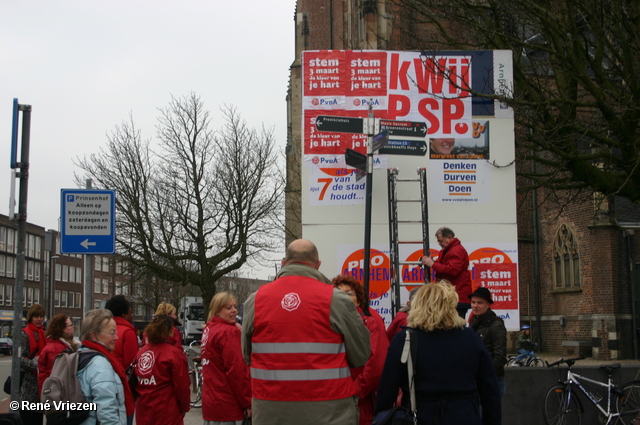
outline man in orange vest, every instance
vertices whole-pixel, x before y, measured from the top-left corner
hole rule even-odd
[[[330,425],[355,425],[359,422],[356,392],[349,368],[364,366],[370,355],[369,332],[361,320],[353,302],[346,294],[333,286],[330,280],[318,270],[321,264],[315,244],[307,240],[299,239],[291,243],[286,251],[284,262],[274,281],[263,286],[245,301],[242,334],[242,347],[245,360],[251,367],[252,389],[252,424],[257,425],[290,425],[307,424]]]

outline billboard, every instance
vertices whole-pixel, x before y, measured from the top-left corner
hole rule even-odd
[[[302,214],[303,236],[317,244],[323,263],[322,271],[331,277],[343,272],[362,278],[363,267],[365,183],[345,161],[346,148],[366,154],[369,135],[359,132],[359,118],[366,118],[370,109],[380,121],[380,129],[388,128],[391,134],[389,144],[374,156],[370,286],[371,303],[383,316],[387,324],[391,320],[389,293],[389,248],[387,168],[397,168],[399,179],[414,178],[420,168],[427,168],[430,236],[429,246],[436,257],[439,250],[434,234],[439,227],[446,226],[451,228],[473,258],[470,267],[475,286],[484,285],[501,297],[511,296],[511,301],[493,305],[505,319],[509,329],[517,329],[519,325],[517,297],[517,249],[514,128],[513,110],[497,100],[478,96],[473,93],[510,95],[512,87],[512,55],[510,51],[413,52],[409,51],[335,51],[304,51],[302,58],[303,85],[302,90]],[[405,266],[402,271],[403,297],[407,299],[411,283],[421,283],[421,268]],[[401,262],[415,260],[423,254],[421,245],[403,244],[400,253]],[[419,185],[398,184],[398,199],[415,199],[420,197]],[[400,227],[400,240],[414,240],[421,232],[419,223]],[[347,132],[326,131],[327,117],[340,117]],[[405,214],[420,218],[420,210],[411,211],[407,204],[398,204],[400,220]],[[499,265],[504,269],[492,268],[486,265]]]

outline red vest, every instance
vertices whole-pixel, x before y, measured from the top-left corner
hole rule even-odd
[[[330,324],[330,310],[333,287],[308,277],[286,276],[260,288],[255,297],[254,331],[252,337],[251,372],[253,398],[276,401],[320,401],[340,399],[356,395],[347,362],[343,336],[332,330]]]

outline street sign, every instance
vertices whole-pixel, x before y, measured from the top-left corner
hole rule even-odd
[[[366,171],[366,164],[367,156],[356,151],[351,149],[347,148],[345,154],[345,160],[346,164],[359,170]]]
[[[378,134],[373,137],[372,150],[372,151],[376,151],[382,148],[388,144],[389,140],[389,134],[387,130],[385,130]]]
[[[61,242],[60,251],[64,254],[113,254],[115,250],[115,190],[69,189],[61,189]]]
[[[365,133],[364,128],[364,119],[355,117],[325,116],[321,115],[316,117],[315,125],[318,131],[327,132],[359,133],[360,134]]]
[[[391,139],[386,147],[379,150],[379,154],[405,155],[420,156],[425,156],[428,150],[428,149],[424,140],[395,140]]]
[[[427,134],[427,125],[423,122],[399,121],[380,119],[380,130],[388,130],[391,139],[398,137],[410,137],[425,138]]]

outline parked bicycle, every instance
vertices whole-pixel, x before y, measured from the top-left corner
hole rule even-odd
[[[202,407],[202,368],[201,359],[198,352],[195,351],[200,345],[200,341],[192,341],[184,351],[187,356],[189,367],[190,389],[190,401],[191,407],[198,408]]]
[[[535,355],[535,353],[532,349],[528,354],[519,360],[520,355],[514,355],[509,357],[507,363],[507,367],[544,367],[549,366],[547,362],[541,358]],[[534,344],[534,348],[537,348],[537,344]]]
[[[545,397],[544,406],[545,421],[547,425],[580,425],[584,411],[581,399],[577,395],[581,392],[598,410],[599,422],[603,424],[630,424],[640,411],[640,381],[634,381],[619,387],[613,383],[612,376],[615,370],[620,369],[620,364],[604,365],[599,367],[607,371],[608,375],[607,382],[598,381],[572,372],[572,367],[576,361],[584,359],[584,355],[575,358],[561,359],[547,366],[551,367],[564,364],[568,365],[566,380],[560,382],[549,389]],[[605,389],[606,396],[587,390],[583,385],[581,381],[593,384]]]

